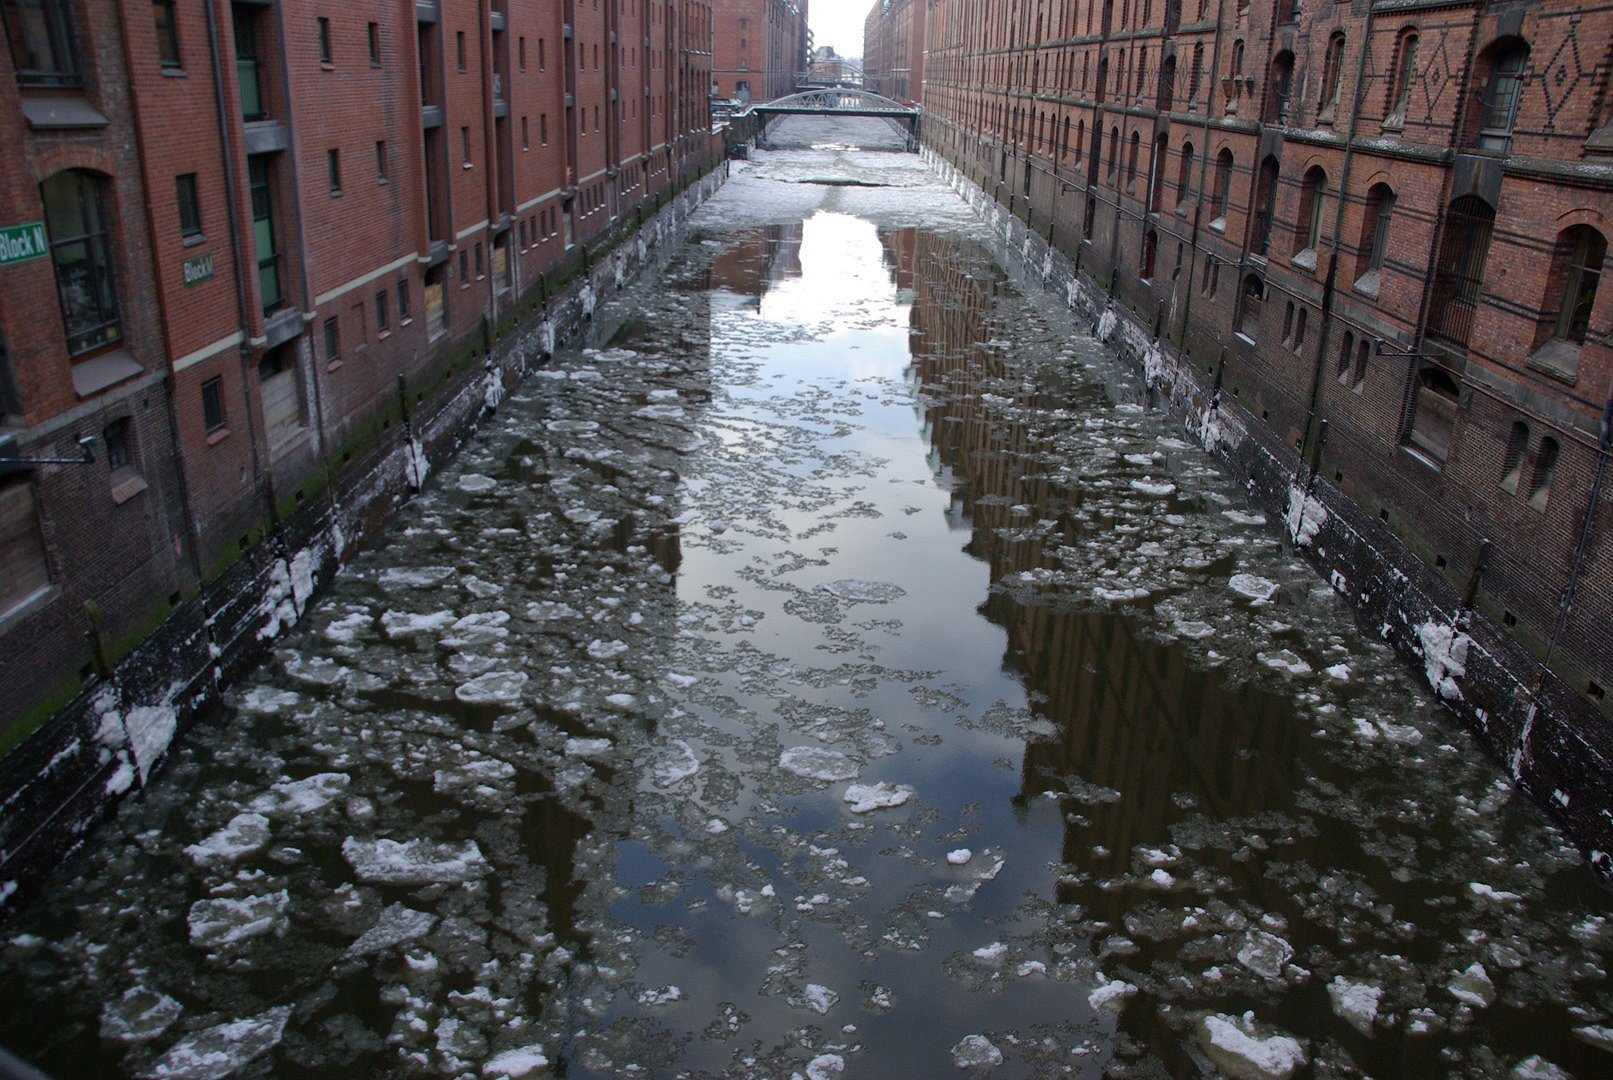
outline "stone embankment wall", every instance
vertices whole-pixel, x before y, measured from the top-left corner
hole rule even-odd
[[[0,919],[17,908],[122,800],[152,781],[173,741],[197,718],[219,705],[225,689],[260,662],[279,637],[298,623],[308,606],[346,560],[372,540],[500,403],[507,390],[559,348],[587,336],[598,298],[662,263],[683,237],[687,219],[726,179],[727,166],[721,165],[687,188],[546,304],[519,321],[430,398],[400,401],[401,421],[386,424],[378,441],[350,461],[333,466],[333,478],[315,498],[302,503],[197,597],[181,605],[105,679],[84,692],[0,761]]]
[[[1378,633],[1426,676],[1430,687],[1522,789],[1558,818],[1601,876],[1613,880],[1613,731],[1605,717],[1472,606],[1460,590],[1416,558],[1394,534],[1326,479],[1267,425],[1219,389],[1217,372],[1196,367],[1124,308],[1116,305],[1101,285],[1079,273],[1074,263],[930,148],[923,155],[989,223],[1012,260],[1092,323],[1097,336],[1143,370],[1153,402],[1181,420],[1200,444],[1244,483],[1253,502],[1282,519],[1290,541],[1310,559],[1357,612],[1362,625]]]

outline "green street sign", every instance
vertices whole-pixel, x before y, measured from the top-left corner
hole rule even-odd
[[[183,280],[184,285],[189,286],[211,278],[214,274],[214,257],[211,253],[201,255],[185,261],[182,266]]]
[[[46,255],[48,251],[46,231],[42,222],[0,228],[0,266],[22,263]]]

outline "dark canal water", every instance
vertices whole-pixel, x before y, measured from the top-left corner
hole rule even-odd
[[[1613,1071],[1610,902],[1561,835],[1484,760],[1282,539],[1066,311],[995,264],[985,231],[915,157],[825,145],[757,155],[700,215],[700,233],[662,281],[619,293],[598,316],[619,329],[602,349],[562,357],[519,390],[376,548],[357,560],[220,717],[191,731],[162,776],[8,929],[0,950],[0,1043],[56,1075],[892,1076],[1115,1074],[1598,1076]]]

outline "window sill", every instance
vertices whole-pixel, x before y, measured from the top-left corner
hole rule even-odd
[[[1378,271],[1370,271],[1356,280],[1352,286],[1353,291],[1377,300],[1379,294],[1382,274]]]
[[[1291,259],[1292,265],[1314,272],[1316,268],[1318,256],[1315,248],[1307,246],[1293,255]]]
[[[167,78],[188,78],[188,73],[184,68],[176,66],[163,66],[161,70],[162,77]]]
[[[383,329],[378,332],[378,342],[387,340],[392,336],[392,332],[388,329]]]
[[[197,233],[184,237],[182,241],[182,246],[187,248],[196,246],[206,242],[205,234]]]
[[[335,71],[335,65],[329,61],[321,61],[320,68],[325,71]]]
[[[333,373],[341,369],[344,365],[344,361],[338,359],[327,362],[325,371]]]
[[[1257,344],[1254,338],[1241,331],[1235,331],[1234,337],[1249,345],[1253,346]]]
[[[463,162],[462,165],[462,169],[467,170],[474,168],[473,163],[467,162]]]
[[[1528,367],[1571,385],[1577,381],[1578,368],[1582,346],[1560,338],[1553,338],[1530,354],[1525,360]]]
[[[72,376],[75,393],[81,398],[86,398],[142,373],[144,369],[124,348],[117,348],[89,359],[75,363],[72,368]]]
[[[1227,226],[1226,218],[1223,216],[1216,218],[1209,222],[1207,227],[1213,230],[1225,234]]]
[[[115,505],[122,505],[139,494],[147,490],[148,486],[142,476],[129,470],[119,470],[123,475],[123,479],[115,481],[111,488],[111,497]]]
[[[205,440],[206,444],[210,446],[216,445],[230,436],[231,430],[227,427],[221,427],[206,434]]]
[[[377,177],[377,184],[380,186],[390,186],[390,180],[386,177]]]
[[[339,189],[333,189],[328,193],[332,199],[341,198],[343,192]]]
[[[1412,443],[1402,444],[1401,449],[1407,456],[1436,472],[1443,472],[1443,461],[1433,456],[1432,452]]]
[[[11,607],[0,611],[0,634],[7,634],[27,619],[40,611],[60,595],[60,587],[54,584],[46,584],[24,597],[19,598]]]

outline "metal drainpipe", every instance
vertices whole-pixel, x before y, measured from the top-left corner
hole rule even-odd
[[[1605,481],[1610,454],[1610,444],[1613,440],[1613,395],[1610,395],[1603,411],[1599,433],[1597,470],[1569,579],[1543,663],[1549,665],[1564,629],[1576,594],[1585,558],[1594,529],[1597,511]]]
[[[1332,316],[1344,205],[1353,163],[1353,155],[1363,90],[1368,44],[1371,39],[1374,12],[1369,8],[1364,26],[1362,47],[1346,140],[1344,162],[1338,188],[1327,277],[1324,286],[1318,347],[1301,442],[1301,462],[1312,461],[1306,485],[1314,482],[1320,462],[1320,445],[1310,446],[1315,425],[1322,381],[1333,325]]]
[[[245,279],[246,260],[237,218],[240,208],[234,155],[231,151],[231,132],[228,103],[224,88],[221,49],[214,0],[209,0],[202,5],[206,14],[220,138],[225,157],[223,169],[229,212],[227,216],[232,253],[235,261],[235,273],[238,313],[243,339],[239,348],[243,382],[242,392],[248,439],[252,459],[254,480],[262,480],[264,472],[258,446],[250,392],[249,346],[251,306]]]

